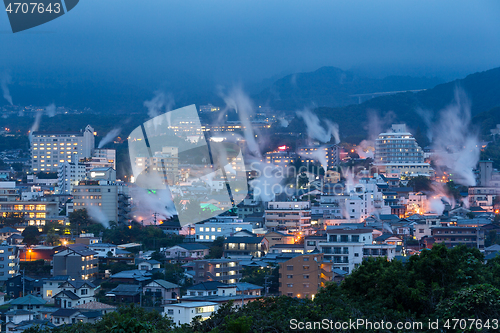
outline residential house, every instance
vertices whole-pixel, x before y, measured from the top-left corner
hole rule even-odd
[[[56,276],[46,279],[44,279],[43,283],[42,296],[45,301],[53,303],[52,302],[54,301],[53,296],[57,294],[61,291],[62,291],[61,285],[66,282],[70,279],[70,275],[59,275],[61,276]]]
[[[74,306],[73,308],[79,310],[83,313],[88,312],[93,312],[98,311],[103,315],[116,311],[116,307],[114,306],[99,302],[95,301],[94,301]]]
[[[21,232],[14,228],[10,227],[4,227],[0,229],[0,241],[6,241],[7,239],[8,238],[15,234],[19,235],[23,234]]]
[[[267,249],[263,246],[262,242],[265,237],[236,237],[232,236],[234,237],[229,237],[224,240],[224,258],[243,256],[261,257]]]
[[[159,250],[164,253],[167,260],[171,263],[185,263],[194,260],[198,259],[202,259],[209,254],[209,248],[204,245],[195,243],[186,243],[182,244],[176,245],[169,248],[163,248]]]
[[[78,318],[81,314],[81,313],[78,309],[64,308],[60,308],[51,314],[52,319],[51,320],[52,323],[57,326],[64,325],[69,325],[74,324],[78,322]]]
[[[53,276],[62,275],[69,275],[72,279],[85,280],[96,278],[98,271],[98,265],[97,252],[91,250],[85,246],[80,244],[69,245],[66,250],[54,254],[53,261]]]
[[[264,236],[268,243],[269,248],[277,244],[294,244],[294,235],[292,234],[288,234],[280,232],[274,231],[268,231]]]
[[[5,313],[5,317],[6,323],[18,324],[21,322],[36,319],[36,313],[33,311],[26,310],[22,309],[11,309]]]
[[[39,309],[47,303],[46,301],[41,298],[33,296],[34,295],[28,295],[23,297],[17,298],[11,301],[10,304],[14,309],[18,309],[29,310]]]
[[[142,289],[141,285],[135,284],[120,284],[105,295],[115,302],[126,303],[139,303],[141,298]]]
[[[151,259],[149,260],[142,260],[138,261],[138,269],[144,271],[148,271],[159,270],[161,265],[161,263],[160,262],[156,260]]]
[[[197,260],[182,266],[185,270],[186,273],[193,277],[193,281],[195,284],[207,281],[217,281],[225,283],[235,283],[239,281],[242,276],[241,272],[242,268],[239,260],[233,259],[205,259],[201,260]]]
[[[41,280],[39,280],[19,274],[9,279],[5,283],[5,290],[7,295],[11,298],[15,298],[22,297],[24,291],[24,295],[31,294],[37,296],[41,296],[41,286],[44,282]]]
[[[91,302],[95,301],[95,290],[96,286],[92,283],[87,281],[68,280],[68,281],[62,283],[60,286],[61,291],[55,295],[53,297],[56,307],[67,308],[75,307],[74,306]]]
[[[158,279],[159,280],[154,280],[150,282],[143,287],[143,291],[144,295],[153,297],[154,303],[164,304],[171,303],[179,297],[180,297],[180,286],[178,285],[164,280]]]
[[[111,279],[110,282],[126,283],[131,284],[139,284],[143,285],[151,280],[152,273],[148,271],[144,270],[127,270],[111,275]]]
[[[50,330],[56,327],[56,326],[52,324],[49,320],[44,320],[37,319],[33,320],[23,321],[17,324],[12,323],[8,322],[6,325],[6,331],[8,332],[12,332],[19,333],[24,332],[24,331],[35,327],[40,330]]]

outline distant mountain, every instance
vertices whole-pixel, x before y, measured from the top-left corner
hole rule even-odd
[[[390,76],[383,79],[375,79],[358,76],[352,72],[333,67],[323,67],[313,72],[301,73],[288,75],[276,81],[269,87],[253,98],[261,104],[268,105],[279,110],[294,110],[312,106],[321,107],[338,107],[358,103],[360,99],[365,100],[372,96],[353,96],[353,95],[400,91],[417,90],[431,88],[442,82],[439,78],[415,78],[407,76]]]
[[[464,78],[438,85],[431,89],[414,93],[410,92],[399,93],[375,98],[362,103],[337,108],[321,107],[314,110],[321,117],[331,119],[339,124],[341,135],[345,137],[361,134],[359,129],[368,127],[368,112],[376,112],[380,118],[389,119],[393,122],[405,122],[414,130],[425,132],[426,124],[424,119],[415,111],[420,108],[428,111],[431,121],[435,120],[440,111],[453,101],[455,89],[459,87],[464,90],[471,103],[471,112],[475,123],[490,126],[496,121],[500,120],[498,115],[499,109],[492,109],[500,105],[500,67],[486,71],[472,74]]]

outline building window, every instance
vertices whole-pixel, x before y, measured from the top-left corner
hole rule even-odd
[[[292,265],[287,265],[287,270],[289,271],[293,271],[294,266]]]

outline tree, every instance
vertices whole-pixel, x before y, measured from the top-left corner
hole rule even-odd
[[[0,224],[4,225],[5,226],[13,226],[21,224],[24,222],[24,214],[20,213],[5,213],[5,216],[1,215],[0,216]]]
[[[412,187],[415,192],[428,191],[432,189],[431,185],[431,181],[428,177],[422,176],[417,176],[409,180],[408,185],[410,187]]]
[[[50,231],[47,235],[46,239],[46,243],[52,246],[60,244],[60,239],[59,235],[54,232],[55,231]]]
[[[223,255],[224,237],[217,237],[212,244],[212,245],[209,250],[209,254],[207,257],[207,258],[212,259],[217,259],[222,257]]]
[[[30,246],[35,245],[39,243],[38,236],[41,234],[36,226],[29,226],[24,229],[22,235],[24,238],[24,243],[28,246]]]
[[[70,222],[71,227],[78,235],[82,230],[84,228],[89,226],[94,223],[93,222],[90,218],[86,209],[77,209],[79,210],[75,210],[71,213],[70,213],[68,217]]]

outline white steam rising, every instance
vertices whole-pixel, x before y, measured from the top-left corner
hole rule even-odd
[[[250,98],[243,91],[241,87],[237,87],[232,89],[228,95],[222,96],[226,104],[226,110],[234,110],[238,115],[241,123],[244,129],[244,135],[249,151],[253,156],[257,157],[261,156],[260,148],[255,138],[255,136],[251,121],[250,120],[254,114],[254,107],[252,102]]]
[[[54,117],[56,114],[56,107],[54,103],[51,104],[45,108],[46,114],[50,117]]]
[[[3,98],[7,100],[11,106],[12,104],[13,106],[13,102],[8,86],[11,82],[11,78],[9,74],[3,74],[1,78],[0,79],[0,86],[2,90],[3,94]]]
[[[325,143],[330,141],[333,136],[335,140],[336,145],[340,142],[339,133],[339,129],[338,124],[332,122],[328,120],[324,121],[326,127],[322,126],[318,117],[313,113],[309,110],[305,109],[305,110],[295,112],[299,117],[303,118],[306,124],[308,136],[313,139],[315,139]]]
[[[105,135],[98,145],[98,149],[102,148],[104,146],[109,143],[120,134],[121,130],[121,127],[119,127],[113,129]]]
[[[479,140],[477,134],[470,129],[471,119],[470,104],[463,90],[457,88],[455,91],[455,98],[453,103],[441,111],[439,121],[431,128],[432,146],[436,153],[433,157],[435,163],[438,168],[447,168],[450,172],[456,182],[466,186],[474,186],[476,183],[473,171],[479,160],[480,152]]]
[[[107,217],[103,212],[98,206],[94,206],[87,202],[86,207],[89,216],[96,222],[102,224],[105,228],[109,228],[109,221]]]
[[[154,118],[165,112],[171,111],[175,103],[174,99],[172,94],[166,94],[160,91],[156,91],[153,99],[144,102],[144,106],[148,109],[148,115],[150,118]],[[161,119],[161,117],[155,120]],[[160,124],[155,124],[156,125],[162,125]]]
[[[50,117],[54,117],[56,113],[56,107],[54,103],[52,103],[43,110],[38,110],[35,115],[35,119],[33,124],[31,128],[30,129],[29,135],[30,143],[32,138],[33,132],[37,131],[39,128],[43,114],[45,113]]]

